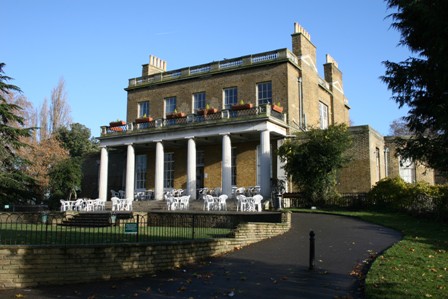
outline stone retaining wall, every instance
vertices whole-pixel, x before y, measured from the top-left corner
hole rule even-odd
[[[240,224],[234,232],[233,238],[176,242],[167,242],[151,244],[127,244],[75,246],[62,247],[46,246],[0,246],[0,289],[31,287],[43,285],[65,284],[134,277],[191,263],[210,256],[217,256],[256,242],[285,233],[291,228],[291,213],[283,213],[282,223],[250,223]]]

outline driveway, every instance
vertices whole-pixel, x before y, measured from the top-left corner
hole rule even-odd
[[[401,239],[401,234],[393,230],[347,217],[319,214],[292,214],[292,229],[286,234],[254,244],[220,257],[212,258],[197,264],[159,273],[150,276],[131,279],[71,285],[0,291],[0,297],[5,298],[144,298],[262,298],[362,298],[363,292],[359,277],[360,271],[376,254],[385,250]],[[314,270],[309,271],[309,233],[311,229],[315,232],[316,257]]]

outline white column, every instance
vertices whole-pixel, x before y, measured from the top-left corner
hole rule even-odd
[[[230,198],[232,190],[231,177],[231,142],[229,134],[223,134],[222,138],[222,190],[223,194],[227,194]]]
[[[134,185],[135,177],[135,155],[134,148],[132,144],[128,144],[127,147],[127,154],[126,175],[126,187],[125,198],[128,199],[133,199],[134,197],[134,193],[135,183]]]
[[[156,150],[155,171],[155,178],[154,199],[157,200],[162,200],[163,198],[163,187],[164,165],[164,148],[162,142],[163,141],[157,141],[156,144]]]
[[[264,198],[267,198],[271,196],[271,156],[270,137],[270,133],[267,129],[263,131],[261,131],[260,135],[260,181],[261,193]]]
[[[188,137],[188,143],[187,164],[187,195],[188,195],[192,196],[190,198],[194,200],[196,199],[196,146],[195,141],[193,137]]]
[[[99,192],[99,198],[103,200],[107,200],[107,191],[108,171],[108,151],[106,147],[102,145],[101,150],[100,171]]]

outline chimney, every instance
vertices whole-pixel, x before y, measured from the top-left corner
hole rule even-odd
[[[294,33],[290,36],[292,36],[292,50],[294,54],[298,57],[301,62],[303,61],[307,63],[312,65],[312,67],[316,68],[316,47],[312,44],[310,35],[301,25],[296,22],[294,25]]]
[[[144,64],[142,67],[142,76],[146,76],[161,73],[166,71],[167,62],[155,56],[151,55],[149,57],[149,64]]]
[[[342,72],[338,69],[338,64],[334,58],[328,54],[326,56],[326,62],[324,65],[324,72],[325,80],[331,84],[331,86],[335,87],[337,86],[343,94],[343,89]]]

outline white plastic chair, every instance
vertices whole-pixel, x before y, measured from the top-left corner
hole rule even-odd
[[[95,208],[95,210],[104,211],[105,209],[105,205],[106,201],[107,200],[103,199],[97,198],[99,199],[95,199],[95,204],[94,202]]]
[[[228,198],[229,197],[225,194],[223,194],[218,197],[218,208],[219,210],[223,210],[227,211],[227,206],[226,201]]]
[[[177,208],[177,202],[171,194],[172,193],[166,192],[168,193],[165,193],[164,197],[166,201],[167,205],[167,209],[170,210],[176,210]]]
[[[117,211],[121,210],[121,203],[119,198],[117,197],[113,197],[111,198],[112,204],[112,211]]]
[[[215,208],[215,201],[212,195],[205,195],[204,199],[204,203],[203,210],[208,210],[206,211],[214,210]]]
[[[238,195],[237,196],[237,211],[247,211],[248,207],[248,201],[245,195],[240,194]]]
[[[61,198],[60,202],[61,204],[60,211],[67,211],[71,210],[71,207],[69,202],[65,200],[62,200]]]
[[[81,211],[85,210],[86,203],[85,203],[84,199],[77,199],[73,206],[73,210],[77,211]]]
[[[189,203],[190,195],[186,195],[188,196],[183,196],[179,198],[178,205],[179,203],[179,208],[182,210],[188,210],[189,208]]]
[[[85,203],[84,207],[85,211],[95,211],[96,204],[95,200],[87,199],[84,201]]]
[[[134,199],[132,198],[128,198],[130,199],[123,199],[122,202],[122,209],[126,211],[132,211],[133,209],[133,201]]]
[[[111,197],[119,197],[119,192],[116,191],[112,189],[110,190],[111,194]]]
[[[254,210],[255,209],[259,212],[263,211],[262,210],[262,204],[263,196],[259,194],[252,196],[254,206]]]

